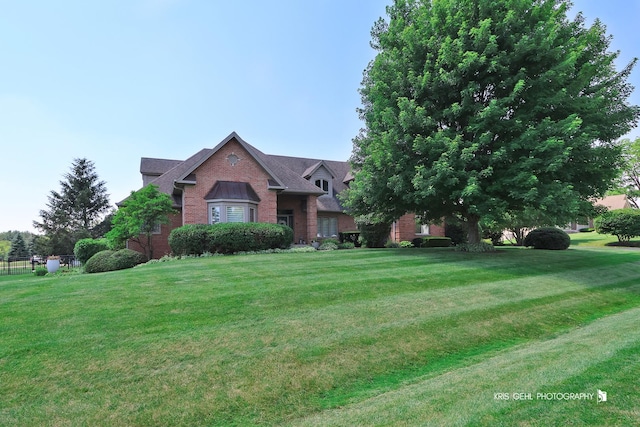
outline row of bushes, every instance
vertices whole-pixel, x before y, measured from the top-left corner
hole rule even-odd
[[[90,273],[94,273],[112,271],[131,268],[145,261],[144,255],[138,252],[128,249],[123,249],[116,251],[108,250],[100,251],[89,258],[84,266],[85,272]]]
[[[221,223],[213,225],[199,224],[189,224],[172,230],[169,237],[169,244],[172,251],[175,255],[200,255],[204,253],[215,253],[230,254],[238,252],[257,251],[272,249],[283,249],[288,248],[293,240],[293,230],[289,227],[277,224],[263,223]]]

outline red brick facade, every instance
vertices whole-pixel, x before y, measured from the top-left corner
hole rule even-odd
[[[412,241],[413,239],[424,235],[417,230],[415,215],[413,214],[406,214],[396,221],[392,226],[391,235],[391,239],[396,242],[407,241]],[[428,227],[428,235],[435,236],[445,236],[444,223],[440,225],[436,225],[430,224]]]
[[[164,224],[160,226],[160,233],[152,235],[153,258],[157,259],[171,254],[171,250],[169,246],[168,240],[170,232],[175,228],[180,227],[182,225],[182,219],[181,214],[170,215],[169,224]],[[126,243],[128,248],[145,254],[144,248],[135,241],[130,240]],[[146,246],[146,236],[141,235],[140,238]]]
[[[268,189],[269,175],[255,159],[236,140],[231,140],[203,163],[194,170],[198,185],[185,185],[183,192],[183,224],[207,224],[209,220],[209,214],[205,197],[207,193],[211,190],[217,181],[249,182],[260,199],[257,211],[257,222],[277,223],[277,191]],[[238,158],[237,163],[233,164],[228,160],[232,154]]]
[[[153,235],[154,259],[171,253],[167,238],[171,230],[185,224],[206,224],[211,222],[212,216],[211,209],[219,203],[234,203],[247,206],[247,212],[256,213],[255,221],[286,224],[294,229],[294,243],[310,243],[319,238],[318,219],[324,224],[323,231],[327,234],[326,226],[330,224],[330,234],[357,230],[353,217],[344,214],[335,195],[347,188],[350,177],[350,165],[346,162],[340,162],[266,155],[245,142],[234,132],[215,148],[202,150],[185,161],[143,158],[140,165],[144,183],[152,183],[174,198],[177,209],[180,213],[171,217],[171,223],[161,227],[161,233]],[[402,217],[393,226],[391,239],[395,241],[411,240],[417,236],[414,215],[410,214]],[[230,195],[230,199],[218,198],[217,185],[224,182],[252,189],[245,194],[251,199],[243,200],[236,195]],[[430,235],[444,235],[442,227],[431,226]],[[142,252],[140,245],[130,240],[128,247]],[[329,190],[317,184],[326,180],[330,181]]]

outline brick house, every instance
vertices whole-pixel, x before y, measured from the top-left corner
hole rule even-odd
[[[285,224],[294,230],[294,243],[307,243],[329,237],[337,237],[339,232],[356,230],[354,218],[347,215],[336,196],[348,187],[349,182],[353,179],[348,162],[270,155],[265,154],[246,142],[234,132],[212,149],[204,149],[183,161],[151,158],[141,158],[140,170],[144,186],[151,184],[157,185],[161,191],[172,196],[177,214],[172,216],[169,224],[161,226],[153,238],[154,252],[158,257],[170,253],[168,238],[171,229],[187,224],[211,224],[219,222],[264,222]],[[438,226],[416,226],[415,215],[407,214],[394,223],[390,238],[396,241],[411,240],[421,234],[444,235],[444,230]],[[140,250],[134,242],[128,242],[131,249]]]

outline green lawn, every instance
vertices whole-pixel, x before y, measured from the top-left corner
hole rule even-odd
[[[125,271],[91,275],[65,274],[52,277],[0,277],[0,425],[127,425],[315,425],[506,425],[634,425],[640,413],[640,249],[580,248],[564,251],[540,251],[506,247],[496,253],[470,254],[443,249],[362,250],[201,258],[148,265]],[[572,400],[561,399],[570,393],[593,394],[592,399]],[[596,403],[596,390],[607,391],[608,402]],[[514,393],[522,393],[533,400],[514,400]]]
[[[570,234],[572,247],[606,247],[606,245],[614,243],[618,241],[617,237],[612,235],[601,234],[594,232],[584,232],[572,233]]]

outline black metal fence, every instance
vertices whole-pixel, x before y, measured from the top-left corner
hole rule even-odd
[[[33,257],[9,258],[3,261],[0,261],[0,276],[26,274],[34,272],[37,267],[47,268],[47,258],[35,256]],[[74,255],[63,255],[59,257],[59,269],[70,269],[81,265],[76,260]]]

